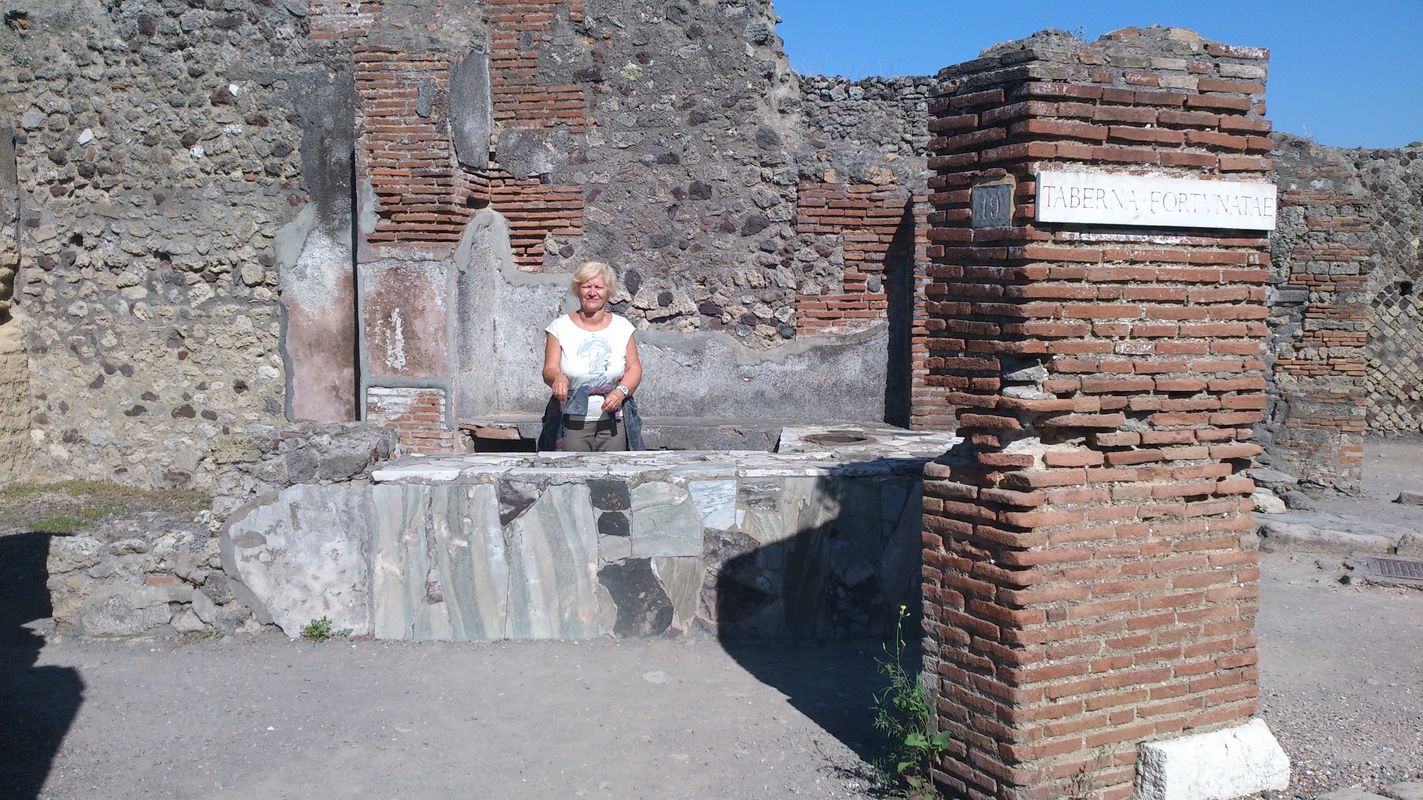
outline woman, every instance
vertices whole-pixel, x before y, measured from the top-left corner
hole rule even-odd
[[[616,287],[616,274],[608,264],[588,261],[574,273],[570,290],[579,301],[578,311],[556,318],[546,329],[545,357],[542,376],[553,395],[544,418],[545,425],[539,448],[584,452],[641,449],[640,431],[633,394],[641,382],[642,369],[630,321],[608,310],[608,302]]]

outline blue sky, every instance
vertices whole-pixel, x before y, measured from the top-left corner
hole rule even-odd
[[[870,75],[930,75],[945,66],[974,58],[983,48],[1048,27],[1083,33],[1089,40],[1121,27],[1159,24],[1190,28],[1211,39],[1232,44],[1269,47],[1271,55],[1267,103],[1275,129],[1308,136],[1330,146],[1395,147],[1423,139],[1423,0],[1294,0],[1195,0],[1170,3],[1091,0],[1019,1],[891,0],[773,0],[782,22],[778,27],[794,69],[804,74],[836,74],[858,79]]]

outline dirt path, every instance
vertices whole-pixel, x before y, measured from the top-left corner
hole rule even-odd
[[[50,798],[448,798],[845,798],[866,796],[873,744],[868,695],[876,682],[873,644],[726,649],[715,641],[465,644],[373,642],[311,644],[268,637],[187,644],[53,641],[40,650],[36,669],[19,668],[25,652],[19,644],[5,647],[6,691],[20,742],[42,742],[75,711],[40,796]],[[1307,797],[1340,785],[1374,785],[1423,776],[1423,662],[1423,592],[1337,585],[1333,563],[1278,553],[1266,557],[1260,625],[1263,713],[1295,762],[1295,786],[1284,796]]]
[[[15,676],[7,688],[21,701],[20,720],[74,703],[72,675],[82,682],[82,698],[41,796],[52,798],[565,798],[864,797],[869,767],[851,748],[869,742],[870,651],[845,646],[772,649],[732,657],[715,642],[636,641],[632,642],[474,644],[369,642],[312,644],[262,636],[254,640],[184,644],[64,642],[45,645],[37,670]]]
[[[277,636],[185,643],[44,641],[31,625],[0,630],[0,797],[89,798],[571,798],[848,798],[869,796],[877,739],[871,727],[877,643],[726,648],[715,640],[468,644],[375,642],[294,643]],[[1309,798],[1341,785],[1371,788],[1423,776],[1423,592],[1339,583],[1343,557],[1277,553],[1263,556],[1262,607],[1258,622],[1263,714],[1294,762],[1294,785],[1280,797]],[[1417,485],[1423,444],[1374,451],[1365,499],[1331,501],[1320,511],[1363,524],[1423,523],[1423,509],[1380,506],[1401,487]],[[0,607],[11,622],[40,615],[15,603],[7,585]],[[43,553],[10,549],[42,564]]]

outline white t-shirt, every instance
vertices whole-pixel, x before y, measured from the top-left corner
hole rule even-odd
[[[589,331],[577,326],[568,315],[560,316],[544,329],[557,340],[561,349],[561,370],[570,382],[570,395],[583,385],[589,386],[589,404],[586,419],[595,420],[602,418],[602,396],[614,390],[621,381],[625,372],[628,343],[636,328],[625,318],[612,313],[610,323],[601,330]]]

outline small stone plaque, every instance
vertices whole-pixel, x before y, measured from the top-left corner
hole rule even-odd
[[[976,186],[971,189],[971,228],[1004,227],[1011,225],[1013,207],[1012,196],[1012,186],[1008,184],[993,184],[995,185]]]

